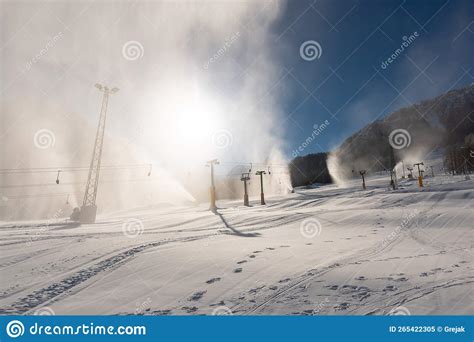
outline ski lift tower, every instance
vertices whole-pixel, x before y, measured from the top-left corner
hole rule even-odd
[[[251,180],[250,179],[250,173],[248,172],[246,173],[242,173],[240,181],[241,180],[244,184],[244,206],[250,206],[249,203],[249,199],[247,187],[247,181]]]
[[[115,93],[120,89],[116,88],[109,89],[108,87],[96,83],[95,87],[99,89],[99,91],[103,92],[103,97],[99,121],[90,166],[83,202],[80,212],[79,219],[80,223],[95,223],[97,210],[96,201],[98,187],[102,150],[106,119],[106,115],[109,95]]]
[[[216,200],[216,192],[214,178],[214,167],[215,165],[219,165],[219,161],[216,159],[212,159],[214,160],[207,161],[206,166],[211,168],[211,177],[210,196],[210,206],[209,210],[213,211],[217,211]]]

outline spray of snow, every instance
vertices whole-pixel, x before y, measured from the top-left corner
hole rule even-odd
[[[102,169],[97,201],[100,212],[161,202],[178,203],[208,199],[209,169],[204,167],[206,160],[218,158],[222,161],[253,161],[284,164],[281,151],[283,130],[278,125],[281,115],[278,92],[266,92],[279,78],[270,26],[281,13],[281,3],[248,1],[196,3],[158,2],[135,3],[119,2],[99,2],[90,7],[82,2],[40,4],[27,29],[30,35],[23,37],[21,43],[7,49],[0,63],[5,84],[12,84],[1,96],[1,160],[3,168],[89,166],[102,95],[92,86],[98,82],[121,90],[110,97],[102,165],[154,164],[150,177],[148,167],[117,170]],[[0,175],[1,195],[10,199],[4,205],[8,218],[48,217],[59,207],[67,205],[69,209],[81,205],[87,176],[86,171],[73,173],[61,172],[59,186],[54,183],[55,174]],[[1,13],[12,28],[25,24],[25,7],[20,3],[9,3]],[[54,134],[54,144],[43,150],[33,144],[35,133],[46,128]],[[291,187],[287,171],[279,177],[269,177],[268,193]],[[217,177],[225,175],[229,168],[223,163],[216,170]],[[70,26],[66,29],[50,18],[52,13]],[[26,184],[47,184],[32,188]],[[18,70],[24,70],[24,76],[18,77]],[[41,50],[41,58],[32,59]]]

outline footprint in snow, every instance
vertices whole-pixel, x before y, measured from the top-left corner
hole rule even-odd
[[[242,261],[238,261],[237,264],[242,264],[247,262],[247,260],[240,260]]]
[[[337,311],[343,311],[348,309],[349,305],[348,303],[342,303],[334,307],[336,310]]]
[[[224,306],[226,305],[224,301],[222,300],[218,303],[216,303],[210,304],[211,307],[216,306]]]
[[[236,268],[236,270],[235,268],[233,272],[235,273],[239,273],[242,272],[242,268]]]
[[[398,289],[392,285],[389,285],[387,286],[382,290],[385,292],[391,291],[395,291]]]
[[[408,281],[408,278],[404,277],[399,278],[393,280],[395,281],[398,282],[404,282]]]
[[[343,293],[348,294],[356,291],[357,290],[357,286],[351,285],[344,285],[340,288],[340,292]]]
[[[197,301],[202,298],[207,291],[199,291],[195,293],[187,300],[192,301]]]
[[[212,278],[206,281],[207,284],[211,284],[215,282],[217,282],[221,280],[222,279],[218,277],[216,278]]]
[[[160,316],[170,315],[172,314],[172,310],[167,309],[165,310],[156,310],[151,312],[151,315],[155,315]]]

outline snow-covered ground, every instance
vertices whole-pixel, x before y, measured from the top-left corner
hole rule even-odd
[[[414,314],[474,314],[473,273],[474,181],[460,176],[439,176],[426,179],[426,187],[420,192],[415,181],[401,180],[399,191],[388,190],[387,177],[368,178],[366,191],[360,190],[360,181],[353,181],[343,189],[333,185],[310,189],[298,189],[294,194],[267,198],[267,206],[261,206],[257,198],[252,199],[252,207],[243,207],[240,202],[220,201],[218,215],[208,211],[206,206],[186,207],[163,206],[102,215],[96,224],[80,226],[59,221],[2,223],[0,227],[0,314],[173,314],[309,314]]]

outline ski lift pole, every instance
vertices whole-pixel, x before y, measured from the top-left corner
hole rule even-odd
[[[247,181],[251,180],[250,179],[250,173],[242,173],[241,180],[244,184],[244,206],[249,206],[249,199],[247,187]]]
[[[365,178],[366,170],[363,170],[359,171],[359,172],[362,178],[362,184],[363,190],[366,190]]]
[[[419,176],[418,177],[418,183],[420,188],[423,187],[423,180],[422,173],[420,167],[420,165],[424,165],[424,163],[422,162],[418,163],[413,164],[414,168],[416,166],[418,169]]]
[[[210,167],[211,169],[211,177],[210,196],[210,205],[209,210],[213,211],[217,209],[216,204],[216,194],[214,180],[214,165],[218,165],[219,163],[220,162],[216,159],[212,159],[214,160],[207,161],[206,166]]]
[[[264,171],[257,171],[256,174],[260,176],[261,193],[261,205],[265,205],[267,203],[265,203],[263,187],[263,175],[267,173]]]

